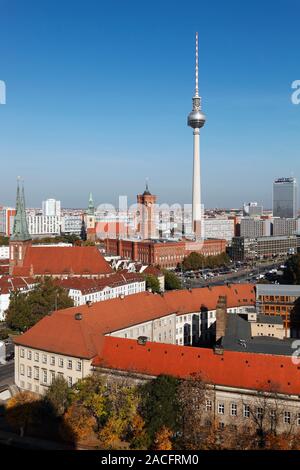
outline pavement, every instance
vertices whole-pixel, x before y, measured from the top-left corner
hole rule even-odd
[[[12,385],[14,382],[14,361],[12,360],[8,362],[8,363],[0,365],[0,386],[5,385]]]

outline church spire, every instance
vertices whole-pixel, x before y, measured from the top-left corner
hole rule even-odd
[[[95,213],[95,209],[93,199],[92,193],[90,193],[89,199],[88,210],[88,212],[87,210],[88,215],[94,215]]]
[[[20,178],[18,177],[17,185],[16,208],[16,213],[14,219],[13,233],[10,240],[21,241],[26,241],[31,239],[28,229],[27,221],[26,217],[25,200],[24,186],[22,183],[22,191],[20,188]]]

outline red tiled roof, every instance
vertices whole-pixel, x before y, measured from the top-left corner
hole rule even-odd
[[[28,275],[32,270],[34,275],[61,275],[65,274],[88,275],[111,274],[113,271],[99,251],[96,246],[91,246],[81,247],[77,246],[67,247],[37,247],[29,246],[26,251],[23,267],[14,267],[13,275]]]
[[[148,342],[143,346],[133,340],[108,336],[104,338],[102,350],[98,357],[93,360],[93,365],[96,366],[139,373],[154,376],[165,374],[183,378],[195,373],[199,374],[206,383],[247,389],[264,390],[274,390],[283,393],[300,395],[300,368],[292,363],[291,357],[228,351],[224,351],[223,355],[215,354],[212,349],[181,346]]]
[[[143,272],[145,274],[149,274],[158,277],[163,275],[162,271],[156,267],[151,265],[148,265]]]
[[[28,290],[30,286],[31,286],[37,283],[36,279],[35,279],[28,277],[3,276],[0,279],[0,293],[3,294],[7,294],[12,291],[19,290],[24,290],[22,289]]]
[[[100,340],[105,334],[173,313],[186,313],[199,311],[201,306],[210,309],[215,309],[219,295],[228,295],[228,308],[240,305],[252,305],[255,301],[254,286],[239,284],[231,287],[223,286],[211,288],[199,288],[192,291],[171,291],[163,295],[144,292],[115,299],[94,303],[89,306],[84,305],[58,311],[43,319],[24,334],[16,338],[16,343],[39,349],[72,355],[78,357],[94,357],[97,353],[97,343],[90,355],[86,356],[87,349],[83,339],[90,337],[92,332]],[[75,320],[75,313],[82,313],[82,320]],[[232,294],[232,289],[236,290],[237,294]],[[72,332],[72,338],[70,337],[69,328]]]
[[[82,294],[86,294],[90,292],[97,292],[102,290],[106,287],[114,287],[130,283],[137,282],[144,282],[144,278],[141,274],[135,273],[126,273],[117,273],[113,274],[108,277],[99,279],[93,279],[87,278],[75,277],[64,279],[55,280],[56,284],[68,289],[80,290]]]

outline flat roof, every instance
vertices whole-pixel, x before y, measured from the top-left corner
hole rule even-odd
[[[257,284],[256,287],[256,293],[257,297],[261,295],[287,295],[300,297],[300,285],[296,285],[274,284]]]

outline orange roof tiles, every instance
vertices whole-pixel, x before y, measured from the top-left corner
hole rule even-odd
[[[82,294],[86,294],[90,292],[97,292],[102,290],[106,287],[114,287],[130,283],[137,282],[145,282],[144,278],[141,274],[135,273],[117,273],[113,274],[108,277],[99,279],[94,279],[78,277],[73,277],[65,279],[55,280],[56,284],[61,286],[67,289],[72,289],[76,290],[81,291]]]
[[[201,306],[210,309],[215,309],[219,295],[228,295],[228,307],[233,307],[237,305],[252,305],[255,301],[254,286],[240,284],[235,286],[237,294],[231,293],[232,287],[223,286],[211,289],[205,288],[194,289],[192,293],[186,290],[182,291],[171,291],[163,295],[144,292],[115,299],[94,303],[89,306],[85,305],[58,311],[40,321],[32,328],[22,335],[16,338],[16,343],[39,349],[83,357],[94,357],[97,353],[97,344],[90,356],[85,356],[86,349],[83,338],[89,338],[91,333],[96,334],[99,340],[105,334],[170,314],[175,313],[186,313],[199,311]],[[82,313],[82,321],[75,320],[75,313]],[[69,327],[72,331],[72,339],[68,331]]]
[[[223,355],[215,354],[212,349],[181,346],[148,342],[143,346],[138,344],[136,340],[111,337],[105,337],[101,352],[98,357],[94,359],[93,364],[95,366],[127,371],[154,376],[166,374],[184,378],[194,373],[200,374],[205,382],[218,385],[248,389],[277,391],[283,393],[300,395],[300,368],[292,363],[291,357],[228,351],[224,351]]]
[[[11,292],[11,291],[20,290],[27,290],[33,285],[37,283],[35,279],[27,277],[2,276],[0,279],[0,294],[7,294]]]
[[[88,275],[111,274],[113,271],[99,251],[96,246],[77,247],[79,246],[67,247],[40,247],[29,246],[26,251],[23,267],[15,267],[13,271],[14,275],[27,275],[33,271],[33,275],[61,275],[65,274]]]

